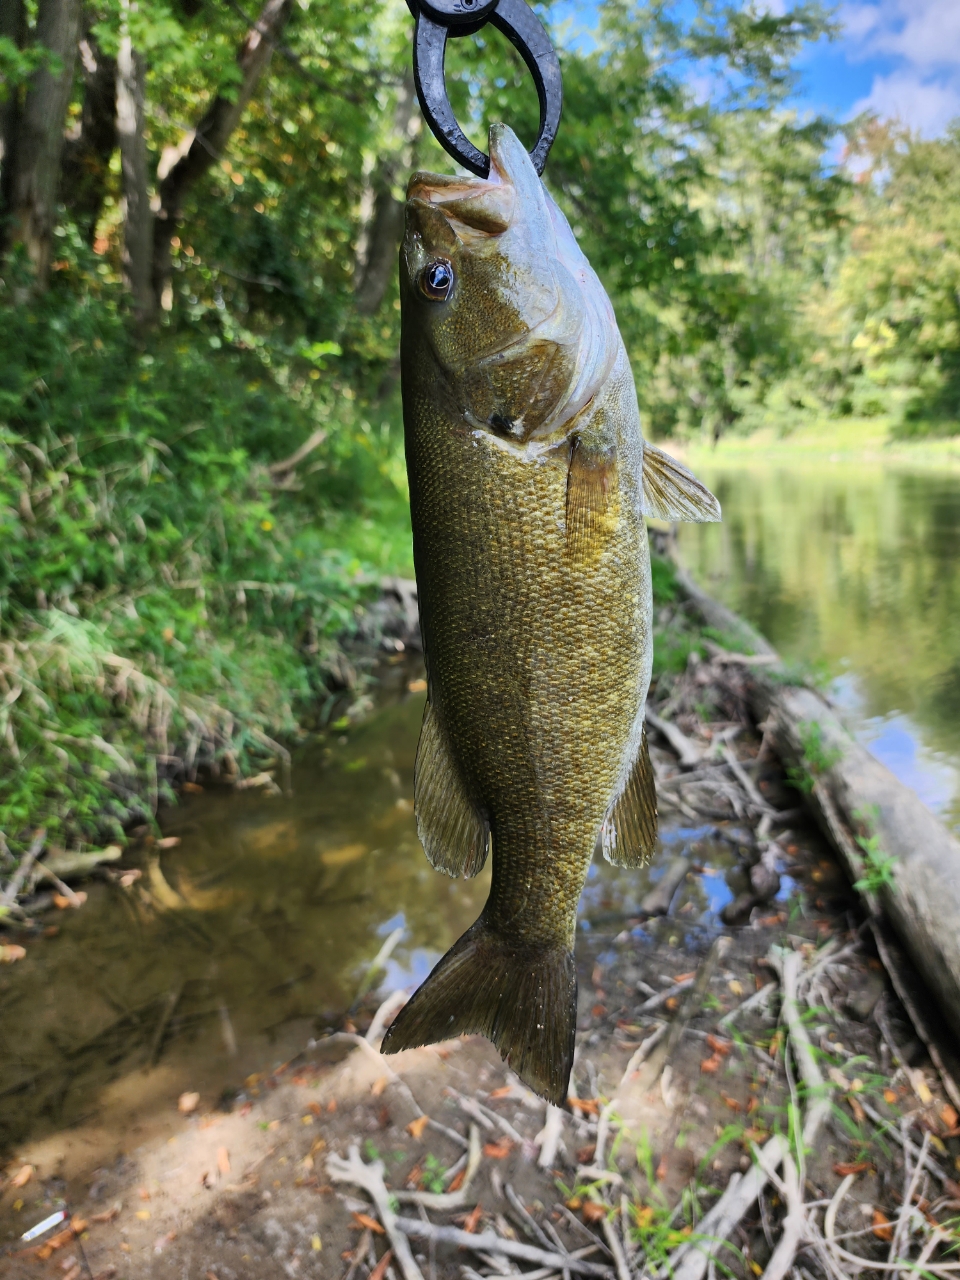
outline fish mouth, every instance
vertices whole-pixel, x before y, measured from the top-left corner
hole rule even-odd
[[[490,171],[488,178],[441,175],[422,171],[414,174],[408,183],[407,200],[421,200],[439,209],[460,238],[466,244],[478,238],[500,235],[509,229],[518,210],[518,203],[530,206],[531,196],[535,205],[544,205],[539,181],[525,152],[512,130],[502,124],[492,124],[489,133]]]

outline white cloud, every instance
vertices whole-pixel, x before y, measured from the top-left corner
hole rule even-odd
[[[851,115],[869,110],[884,118],[895,118],[926,137],[934,137],[941,133],[950,121],[960,116],[960,74],[949,81],[924,77],[918,72],[906,69],[875,77],[869,94],[855,103]]]
[[[960,114],[960,0],[855,0],[840,9],[846,55],[851,62],[880,57],[891,61],[891,69],[875,76],[870,93],[855,104],[854,112],[869,108],[884,116],[893,116],[929,137],[941,131],[948,121]]]

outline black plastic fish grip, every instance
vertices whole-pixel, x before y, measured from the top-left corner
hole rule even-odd
[[[518,50],[534,79],[540,107],[540,123],[537,141],[530,155],[537,173],[541,175],[558,129],[562,110],[562,84],[558,56],[543,25],[525,0],[406,0],[416,22],[413,65],[416,89],[422,112],[439,143],[459,163],[480,177],[488,177],[491,160],[471,143],[458,124],[447,94],[444,65],[447,39],[474,33],[489,22],[505,35]]]

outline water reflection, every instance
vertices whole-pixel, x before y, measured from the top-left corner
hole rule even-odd
[[[680,546],[685,562],[706,587],[756,624],[785,655],[824,668],[834,680],[833,691],[865,743],[947,821],[960,829],[960,476],[895,470],[872,464],[779,465],[761,461],[735,465],[698,459],[696,468],[723,503],[722,525],[680,526]]]

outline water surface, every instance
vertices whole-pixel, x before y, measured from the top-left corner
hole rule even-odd
[[[697,458],[696,469],[722,501],[723,525],[680,526],[681,556],[703,586],[756,625],[786,657],[800,660],[820,670],[859,738],[949,824],[960,832],[960,475],[853,463],[752,461],[743,465]]]

